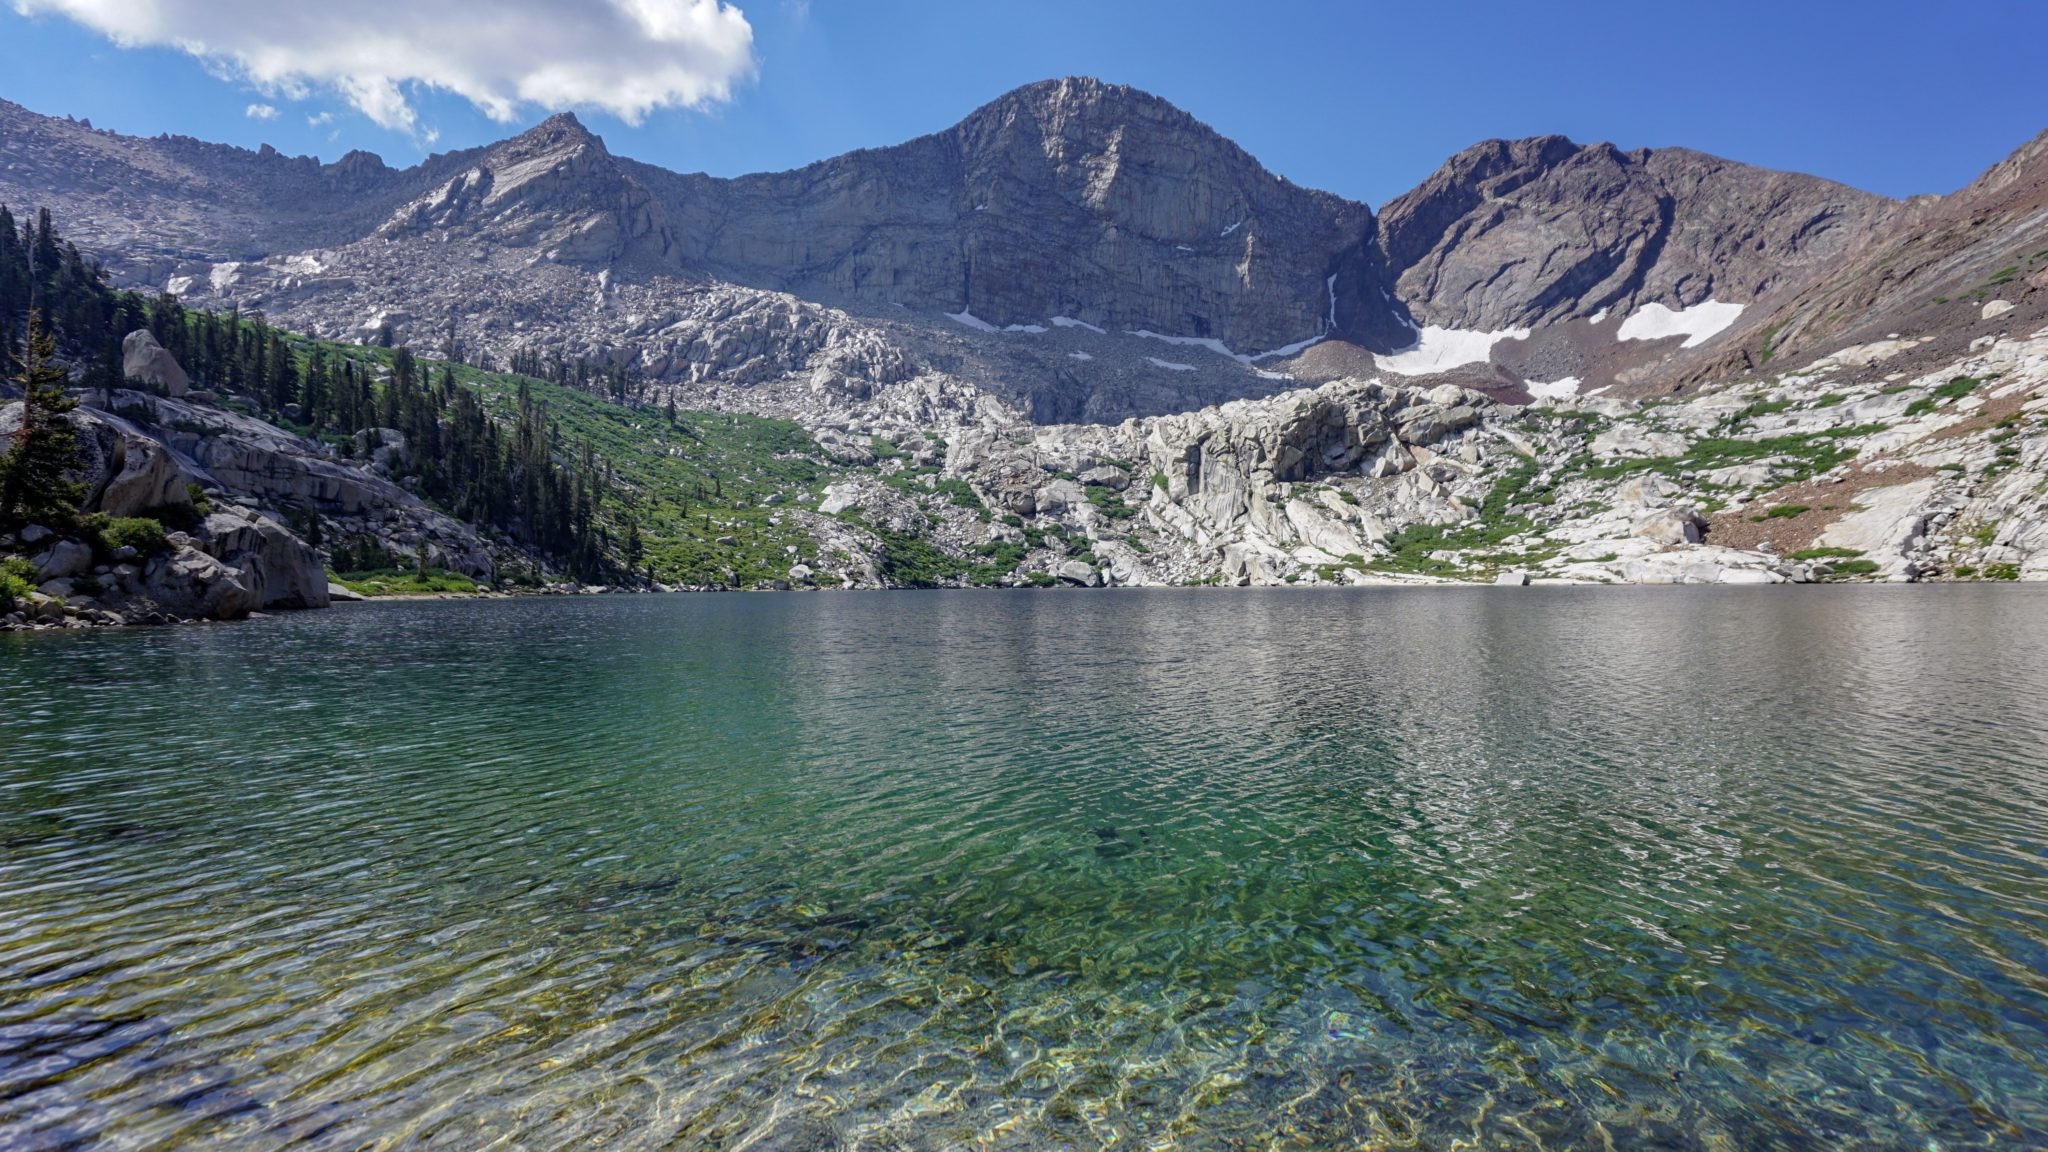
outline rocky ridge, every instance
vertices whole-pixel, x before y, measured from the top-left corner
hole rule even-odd
[[[989,103],[946,132],[785,172],[727,180],[669,172],[616,156],[572,117],[558,116],[500,145],[439,156],[402,173],[359,153],[332,165],[175,139],[135,140],[0,104],[0,201],[53,204],[128,282],[170,289],[199,306],[257,309],[298,332],[507,358],[515,352],[624,363],[657,382],[724,388],[829,368],[876,384],[937,371],[974,382],[1042,423],[1157,415],[1375,370],[1450,381],[1505,395],[1531,386],[1644,389],[1722,357],[1757,321],[1894,225],[1897,205],[1823,181],[1761,170],[1677,149],[1629,152],[1549,138],[1475,145],[1384,211],[1290,184],[1184,111],[1131,88],[1075,77],[1027,86]],[[1112,351],[1023,339],[1057,327],[1118,336]],[[964,330],[991,337],[963,357],[948,350]],[[1632,337],[1615,333],[1640,312],[1653,321]],[[1660,328],[1659,317],[1711,309]]]

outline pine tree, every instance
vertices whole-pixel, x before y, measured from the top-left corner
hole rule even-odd
[[[26,345],[15,380],[23,394],[21,420],[8,453],[0,461],[0,519],[18,523],[44,521],[67,524],[74,520],[84,487],[66,477],[65,472],[76,463],[79,447],[76,432],[66,416],[78,403],[66,394],[67,375],[54,361],[56,350],[54,337],[42,327],[39,312],[29,312]]]

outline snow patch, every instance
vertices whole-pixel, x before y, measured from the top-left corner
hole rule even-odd
[[[1074,351],[1067,354],[1069,358],[1079,361],[1090,361],[1094,359],[1092,355],[1086,352],[1080,351]]]
[[[1326,279],[1326,287],[1328,295],[1329,309],[1327,320],[1327,331],[1334,331],[1337,327],[1337,303],[1335,286],[1336,286],[1337,275],[1333,273]]]
[[[1186,245],[1176,245],[1176,250],[1183,252],[1194,252],[1195,249]]]
[[[1465,365],[1489,362],[1492,346],[1504,339],[1526,340],[1532,333],[1529,328],[1512,328],[1489,332],[1450,329],[1426,324],[1419,332],[1416,344],[1393,355],[1374,355],[1380,369],[1402,375],[1426,375]]]
[[[1278,348],[1254,354],[1241,354],[1233,351],[1221,341],[1213,338],[1170,336],[1146,330],[1131,330],[1127,334],[1179,346],[1200,347],[1243,364],[1249,365],[1265,359],[1295,355],[1324,339],[1322,334]]]
[[[1239,220],[1223,229],[1219,234],[1219,238],[1229,236],[1237,230],[1245,221]]]
[[[1254,371],[1258,378],[1275,381],[1292,381],[1296,378],[1290,374],[1260,369]]]
[[[1320,335],[1247,357],[1238,357],[1243,361],[1249,363],[1270,358],[1282,358],[1295,355],[1321,342],[1325,337]]]
[[[1069,317],[1063,316],[1055,316],[1050,319],[1050,323],[1055,327],[1064,328],[1082,328],[1098,334],[1106,334],[1106,330],[1092,324]]]
[[[950,313],[944,314],[949,318],[964,326],[981,332],[990,333],[999,332],[998,328],[994,325],[975,317],[971,312],[963,310],[957,313]]]
[[[1156,340],[1172,345],[1204,348],[1228,358],[1235,359],[1240,358],[1218,339],[1210,338],[1172,336],[1161,334],[1147,330],[1134,330],[1127,333],[1131,335]]]
[[[1171,371],[1198,371],[1194,365],[1167,361],[1154,357],[1146,357],[1147,361],[1154,366]]]
[[[1660,340],[1682,335],[1686,337],[1682,349],[1699,346],[1731,326],[1744,310],[1744,305],[1709,300],[1676,312],[1660,303],[1648,303],[1624,320],[1617,333],[1617,340]]]
[[[1588,319],[1588,324],[1597,325],[1603,323],[1608,317],[1610,313],[1610,308],[1604,307]]]
[[[1558,400],[1570,398],[1577,395],[1581,381],[1576,377],[1567,377],[1551,382],[1527,382],[1525,386],[1530,395],[1537,400]]]
[[[1041,334],[1049,331],[1045,326],[1033,324],[1012,324],[1004,327],[1002,331],[1006,332],[1036,334]]]

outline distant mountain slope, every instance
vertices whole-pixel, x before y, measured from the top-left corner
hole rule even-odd
[[[412,169],[391,169],[375,154],[357,151],[325,165],[310,157],[287,157],[268,148],[255,152],[181,136],[131,137],[92,128],[89,123],[40,115],[0,99],[0,196],[17,205],[47,205],[59,211],[81,243],[106,254],[132,282],[162,277],[174,263],[239,260],[345,242],[363,236],[395,208],[461,164],[467,153],[437,156]]]
[[[1811,177],[1768,171],[1681,149],[1621,151],[1608,144],[1580,146],[1558,135],[1523,140],[1486,142],[1458,154],[1423,185],[1385,206],[1378,240],[1398,295],[1421,320],[1450,327],[1483,330],[1545,324],[1609,311],[1625,317],[1642,304],[1661,302],[1676,309],[1712,300],[1745,304],[1829,264],[1893,209],[1892,201]]]
[[[679,174],[617,156],[572,116],[557,116],[510,140],[396,170],[361,152],[331,164],[174,138],[125,138],[0,102],[0,202],[52,206],[124,282],[171,289],[203,306],[259,309],[296,329],[337,339],[459,347],[472,355],[604,360],[692,390],[691,402],[728,404],[765,382],[860,381],[863,388],[926,376],[967,383],[1042,421],[1119,421],[1356,374],[1452,381],[1510,399],[1610,389],[1641,394],[1694,385],[1777,358],[1825,352],[1845,333],[1884,332],[1927,307],[1926,321],[1960,332],[1976,320],[1957,302],[2010,267],[2025,288],[2043,203],[2039,142],[1958,195],[1899,204],[1815,178],[1763,170],[1680,149],[1625,151],[1550,137],[1477,144],[1383,211],[1288,183],[1193,117],[1154,96],[1097,80],[1065,79],[1018,88],[941,133],[784,172],[729,179]]]
[[[1910,362],[1932,364],[1961,354],[1974,341],[2003,332],[2026,332],[2048,321],[2048,132],[2043,132],[1962,190],[1946,196],[1914,198],[1887,215],[1884,226],[1866,231],[1855,246],[1800,289],[1748,323],[1743,341],[1692,373],[1692,380],[1708,380],[1766,364],[1798,366],[1842,347],[1904,334],[1927,339]]]

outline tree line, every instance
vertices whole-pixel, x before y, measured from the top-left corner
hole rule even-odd
[[[48,399],[51,366],[62,353],[81,366],[78,384],[109,397],[122,381],[122,342],[128,333],[147,328],[199,387],[246,396],[269,418],[305,435],[335,439],[344,452],[375,452],[382,439],[362,434],[372,429],[394,429],[405,437],[403,474],[417,477],[418,492],[461,520],[490,527],[562,565],[582,582],[603,580],[617,574],[612,538],[602,513],[610,477],[588,443],[573,449],[522,380],[509,421],[493,419],[475,390],[459,385],[452,365],[434,372],[404,347],[391,352],[389,367],[317,344],[301,347],[260,315],[187,308],[172,294],[150,298],[111,287],[104,269],[59,235],[48,208],[21,224],[0,204],[0,357],[24,369],[33,361],[42,390],[32,398]],[[627,520],[623,551],[636,552],[637,526]],[[30,316],[42,317],[31,341]]]

